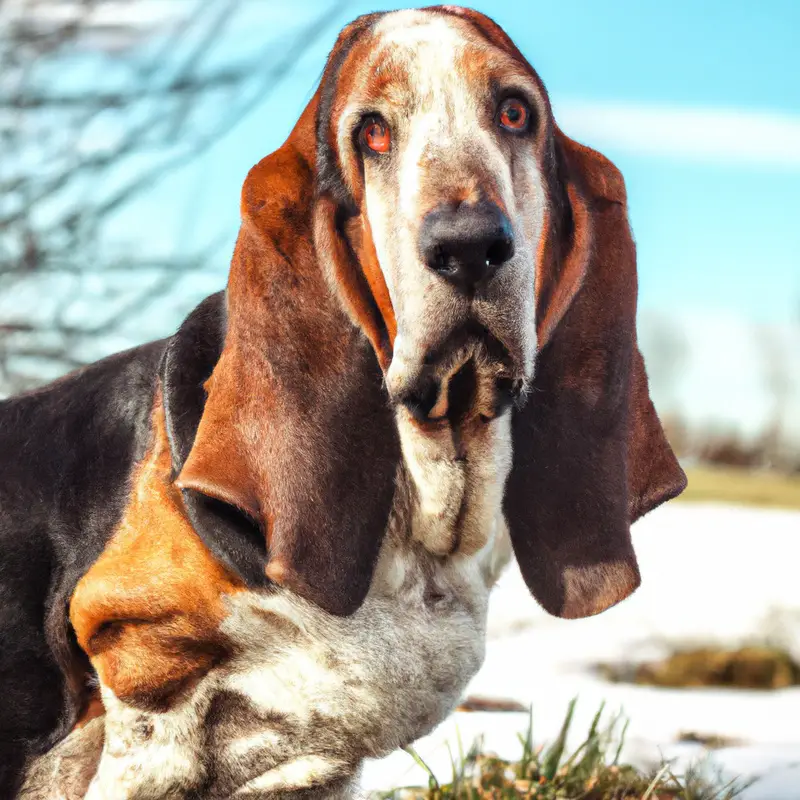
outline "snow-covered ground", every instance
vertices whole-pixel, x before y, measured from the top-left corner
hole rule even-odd
[[[673,690],[606,683],[592,671],[597,662],[647,659],[664,655],[675,644],[716,643],[727,645],[777,639],[800,658],[800,512],[740,508],[713,504],[667,504],[634,526],[634,539],[641,566],[642,586],[630,599],[596,618],[568,622],[547,616],[531,598],[516,568],[507,571],[491,598],[486,662],[467,690],[468,695],[517,700],[533,706],[534,739],[540,743],[556,736],[570,698],[579,696],[571,744],[578,745],[603,699],[609,712],[621,709],[630,720],[624,758],[643,767],[663,757],[679,759],[679,765],[703,758],[702,746],[675,743],[680,732],[721,735],[738,741],[737,746],[715,751],[712,757],[726,775],[762,776],[744,795],[748,800],[797,800],[800,796],[800,688],[771,692],[711,689]],[[516,734],[527,727],[527,713],[457,713],[414,747],[444,781],[451,775],[447,742],[456,750],[459,736],[465,747],[481,735],[486,749],[514,758],[521,750]],[[387,758],[367,764],[361,785],[367,790],[426,784],[426,776],[406,753],[398,752]]]

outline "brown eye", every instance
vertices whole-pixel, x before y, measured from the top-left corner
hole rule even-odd
[[[366,120],[362,127],[362,137],[365,145],[371,150],[378,153],[385,153],[390,150],[391,142],[391,136],[390,131],[387,125],[383,120],[373,118]]]
[[[527,105],[521,100],[514,98],[510,98],[503,101],[499,109],[499,121],[501,126],[509,130],[518,132],[523,131],[527,128],[530,116],[530,111]]]

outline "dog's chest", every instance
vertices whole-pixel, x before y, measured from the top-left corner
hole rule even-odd
[[[221,596],[226,611],[218,631],[230,655],[180,694],[168,709],[148,710],[102,686],[107,713],[105,750],[88,799],[103,798],[269,796],[290,790],[324,786],[332,792],[345,791],[364,758],[381,756],[425,734],[448,714],[483,660],[486,612],[490,588],[509,557],[510,549],[501,510],[504,455],[484,446],[453,471],[434,450],[415,453],[404,444],[407,463],[399,467],[395,503],[367,600],[352,617],[333,617],[287,591],[237,591]],[[434,555],[431,543],[441,542],[446,518],[463,529],[450,536],[471,537],[468,552],[448,556]],[[451,484],[432,485],[431,480],[454,474]],[[429,479],[420,481],[418,467],[422,465]]]
[[[221,628],[233,646],[234,657],[208,673],[185,698],[166,711],[153,713],[118,700],[109,688],[103,689],[107,712],[105,752],[89,799],[107,797],[107,787],[116,786],[116,797],[150,797],[138,793],[145,784],[156,792],[199,792],[202,797],[229,796],[240,790],[253,797],[270,797],[274,792],[317,786],[333,787],[354,777],[363,758],[381,756],[425,734],[448,714],[483,660],[486,607],[490,585],[508,553],[504,531],[480,553],[466,558],[436,559],[414,544],[397,547],[397,536],[391,531],[382,552],[372,591],[361,609],[350,618],[333,618],[290,594],[239,593],[228,598],[230,611]]]

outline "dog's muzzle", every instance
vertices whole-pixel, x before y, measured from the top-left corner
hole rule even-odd
[[[473,417],[494,418],[513,402],[523,384],[508,349],[491,333],[491,325],[479,322],[475,310],[478,303],[485,302],[492,279],[511,261],[515,251],[514,232],[510,221],[498,204],[482,199],[476,203],[451,203],[439,206],[425,215],[419,231],[418,248],[423,267],[441,278],[441,283],[434,278],[423,317],[427,318],[421,329],[399,330],[387,379],[387,386],[393,405],[404,408],[420,423],[437,425],[447,422],[456,426]]]

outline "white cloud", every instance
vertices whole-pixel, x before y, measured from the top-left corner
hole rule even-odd
[[[565,99],[554,103],[556,116],[562,129],[572,137],[598,147],[624,150],[640,154],[682,159],[800,169],[800,115],[776,112],[728,108],[691,107],[603,102],[585,102]]]

